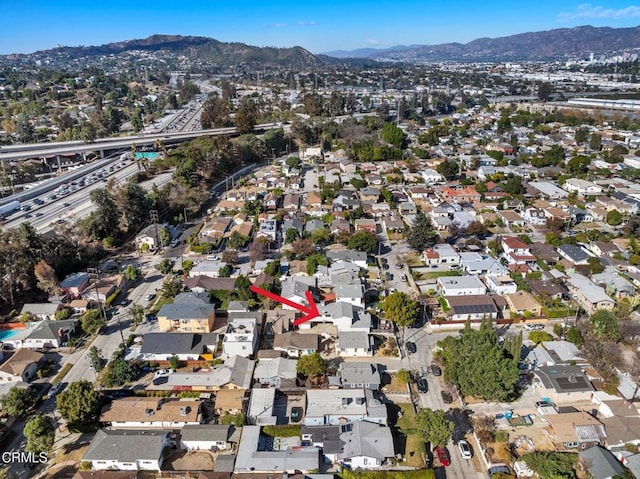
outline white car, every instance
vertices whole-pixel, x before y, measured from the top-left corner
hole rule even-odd
[[[163,368],[165,369],[161,369],[155,372],[154,377],[155,378],[166,376],[170,375],[173,371],[171,369]]]
[[[537,331],[542,330],[544,329],[544,325],[537,323],[532,323],[528,324],[525,324],[524,326],[524,330],[529,331]]]
[[[457,444],[459,450],[461,454],[464,459],[471,459],[472,457],[472,452],[470,447],[467,441],[463,440],[459,440]]]

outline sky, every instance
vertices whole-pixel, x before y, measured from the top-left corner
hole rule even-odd
[[[586,25],[616,27],[632,27],[640,25],[640,0],[636,4],[615,0],[597,3],[563,0],[516,1],[512,0],[318,0],[271,1],[227,0],[88,0],[82,1],[52,0],[0,0],[2,23],[0,30],[0,54],[26,53],[58,46],[98,45],[159,34],[206,36],[225,42],[242,42],[250,45],[283,47],[302,46],[313,53],[364,48],[386,48],[397,45],[434,44],[453,42],[465,43],[480,37],[499,37],[520,33]]]

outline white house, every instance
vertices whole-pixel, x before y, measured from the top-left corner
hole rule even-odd
[[[529,245],[528,245],[518,238],[514,237],[506,237],[502,239],[503,256],[509,264],[516,264],[521,265],[534,263],[536,260],[535,256],[531,253]]]
[[[597,195],[602,193],[602,187],[596,184],[586,180],[575,178],[570,178],[565,181],[563,188],[567,191],[571,192],[575,192],[579,194],[584,196],[593,195]]]
[[[421,172],[421,176],[426,184],[431,185],[443,183],[445,180],[443,176],[435,170],[430,168],[427,168]]]
[[[336,351],[343,357],[349,356],[350,357],[371,356],[373,353],[372,344],[372,340],[368,332],[358,331],[340,331],[336,346]]]
[[[95,435],[82,461],[91,462],[93,470],[147,470],[160,471],[162,465],[164,448],[170,445],[170,430],[115,430],[99,429]]]
[[[257,233],[255,238],[260,238],[262,237],[267,239],[272,242],[276,241],[277,235],[277,220],[264,220],[260,225]]]
[[[186,449],[190,451],[203,450],[208,450],[215,451],[226,450],[230,448],[230,441],[229,441],[233,426],[213,424],[201,424],[199,425],[188,425],[183,427],[180,432],[180,445],[182,449]]]
[[[44,355],[29,349],[24,348],[18,350],[7,358],[0,365],[0,383],[21,382],[29,382],[34,378]]]
[[[236,355],[244,357],[251,357],[255,352],[258,341],[258,332],[255,318],[233,318],[227,325],[222,344],[224,357],[230,357]]]
[[[439,294],[445,296],[474,295],[479,295],[486,294],[486,287],[477,276],[456,276],[450,277],[439,277],[437,280],[437,289]]]
[[[199,399],[174,399],[151,397],[127,397],[114,400],[101,411],[99,422],[104,425],[108,425],[112,429],[179,429],[187,425],[199,425],[202,421],[202,416],[200,412],[201,403]]]
[[[201,261],[193,266],[189,273],[189,277],[206,276],[212,278],[216,278],[220,277],[220,270],[227,264],[219,261]]]
[[[426,264],[431,266],[444,265],[452,266],[460,264],[460,256],[451,245],[445,244],[438,244],[426,250],[421,254],[421,258]]]
[[[359,280],[357,283],[347,284],[339,284],[335,286],[334,290],[336,297],[336,301],[340,301],[352,304],[357,307],[365,307],[364,296],[364,292],[363,287]]]
[[[306,411],[303,424],[307,426],[330,424],[334,425],[361,420],[365,420],[380,424],[387,425],[387,413],[386,406],[375,396],[373,391],[366,389],[340,389],[336,390],[320,389],[306,389]]]
[[[394,450],[393,437],[390,428],[384,425],[374,423],[367,421],[355,421],[355,422],[341,425],[341,430],[340,439],[344,444],[343,452],[338,455],[338,460],[344,465],[354,470],[363,469],[377,469],[388,459],[394,457]]]

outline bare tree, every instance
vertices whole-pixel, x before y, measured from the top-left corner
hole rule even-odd
[[[34,274],[37,280],[39,288],[57,297],[59,290],[59,284],[53,267],[44,260],[39,260],[34,267]]]

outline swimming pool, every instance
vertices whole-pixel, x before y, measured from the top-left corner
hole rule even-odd
[[[19,333],[22,330],[14,329],[10,329],[8,330],[0,330],[0,341],[6,340]]]

